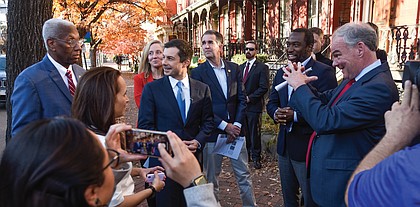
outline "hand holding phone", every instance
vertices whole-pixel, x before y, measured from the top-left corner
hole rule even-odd
[[[148,183],[152,183],[155,178],[155,175],[153,174],[147,174],[146,178],[146,182]],[[163,181],[165,177],[165,174],[162,172],[160,172],[158,173],[159,179]]]

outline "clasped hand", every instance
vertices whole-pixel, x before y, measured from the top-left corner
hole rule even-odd
[[[275,113],[274,119],[276,123],[280,123],[281,125],[285,125],[289,122],[291,122],[293,121],[294,113],[293,109],[290,107],[285,107],[281,108],[278,108]]]
[[[230,123],[228,123],[225,129],[226,132],[228,136],[227,137],[227,143],[229,143],[233,142],[236,138],[237,137],[240,135],[241,128],[240,128],[237,126]]]

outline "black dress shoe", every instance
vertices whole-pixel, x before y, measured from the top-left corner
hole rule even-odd
[[[259,161],[254,161],[253,164],[255,169],[261,169],[262,165],[261,167],[261,162]]]
[[[250,154],[248,154],[248,162],[252,162],[252,158]]]

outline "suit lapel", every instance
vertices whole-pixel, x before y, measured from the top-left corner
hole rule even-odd
[[[365,82],[370,80],[371,78],[375,76],[379,73],[382,72],[386,72],[386,70],[389,70],[389,66],[387,65],[383,65],[383,64],[379,66],[362,76],[362,78],[355,82],[336,102],[337,105],[343,98],[344,98],[349,96],[352,92],[354,90],[360,86]],[[345,80],[337,87],[341,88],[335,93],[333,98],[331,99],[329,103],[330,107],[333,102],[332,100],[335,100],[340,93],[348,82],[349,82],[349,80]]]
[[[315,62],[316,61],[311,58],[305,66],[305,69],[312,68]],[[314,71],[312,71],[307,73],[310,74],[312,72]]]
[[[84,73],[84,69],[80,68],[80,70],[79,71],[79,66],[75,64],[71,67],[73,67],[73,71],[75,75],[76,81],[78,82],[80,78],[83,74]]]
[[[280,102],[283,103],[285,103],[280,105],[283,107],[289,106],[288,105],[288,85],[285,86],[287,87],[284,87],[279,91],[280,95]],[[286,81],[282,78],[284,76],[281,76],[281,80],[280,82]]]
[[[248,73],[247,77],[244,81],[244,85],[248,80],[255,72],[257,68],[257,64],[259,64],[256,60],[253,65],[251,67]]]
[[[232,71],[232,69],[227,64],[224,60],[221,61],[223,61],[225,66],[225,70],[227,81],[227,100],[230,96],[231,98],[231,87],[230,87],[232,83],[231,84],[232,80],[232,73],[235,71]]]
[[[208,61],[206,61],[207,66],[206,69],[206,73],[209,78],[214,84],[219,92],[222,96],[222,97],[226,97],[225,96],[218,80],[212,67]],[[226,65],[225,66],[226,68]]]
[[[44,59],[46,67],[45,68],[50,72],[49,75],[49,76],[52,80],[57,86],[60,90],[66,97],[71,103],[73,99],[73,98],[70,93],[70,92],[68,88],[64,82],[63,79],[58,71],[55,67],[50,61],[46,55],[44,58]]]
[[[200,101],[199,93],[199,89],[195,82],[193,81],[189,78],[190,88],[190,106],[188,110],[186,120],[186,122],[187,124],[190,118],[191,113],[192,114],[196,107],[196,103],[199,99]]]

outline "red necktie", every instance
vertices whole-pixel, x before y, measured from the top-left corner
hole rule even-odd
[[[243,81],[244,83],[248,75],[249,71],[249,62],[247,62],[245,72],[243,77]]]
[[[71,95],[74,96],[76,87],[75,86],[72,78],[72,74],[70,70],[67,70],[66,75],[68,82],[68,87]]]
[[[310,137],[309,144],[307,149],[306,158],[306,167],[308,168],[310,160],[311,149],[313,141],[316,135],[316,134],[315,130],[311,135]],[[339,94],[334,101],[331,106],[334,106],[335,104],[344,93],[352,86],[355,81],[355,79],[351,79],[344,87],[340,93]]]

